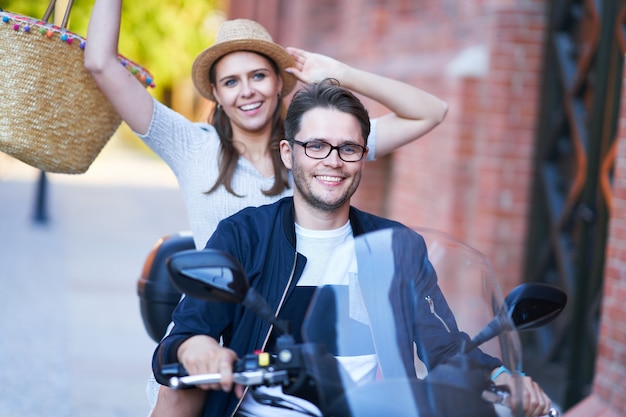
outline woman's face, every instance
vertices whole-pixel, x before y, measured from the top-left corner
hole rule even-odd
[[[270,130],[272,117],[280,100],[278,96],[282,88],[282,81],[267,58],[254,52],[238,51],[223,56],[215,65],[215,73],[214,96],[230,119],[234,134],[241,130],[245,133],[256,133]]]

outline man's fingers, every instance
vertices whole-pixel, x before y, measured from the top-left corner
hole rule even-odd
[[[194,375],[212,373],[218,373],[222,376],[219,383],[197,385],[204,390],[219,390],[230,391],[232,387],[233,379],[232,373],[233,365],[237,359],[236,353],[229,349],[221,346],[213,339],[207,336],[199,335],[190,338],[181,345],[178,351],[178,355],[179,361],[183,364],[190,375]]]
[[[524,404],[525,416],[529,417],[533,417],[545,415],[549,413],[551,405],[551,400],[538,384],[529,377],[524,377],[523,383],[524,385]]]
[[[219,372],[222,376],[220,385],[222,390],[228,392],[231,390],[233,382],[233,376],[232,369],[233,365],[231,360],[230,362],[225,356],[220,362],[219,367]]]
[[[237,397],[238,398],[242,398],[243,395],[245,390],[245,386],[238,384],[236,384],[235,387],[235,393]]]

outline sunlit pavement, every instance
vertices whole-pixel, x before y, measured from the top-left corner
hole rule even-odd
[[[0,153],[0,416],[5,417],[74,417],[148,416],[145,382],[150,372],[150,360],[155,345],[146,334],[140,317],[136,283],[145,257],[158,237],[188,228],[182,201],[173,177],[165,165],[153,156],[120,144],[114,140],[108,144],[86,174],[77,175],[48,174],[46,210],[36,210],[37,183],[39,171]],[[47,222],[34,222],[36,214],[46,214]]]

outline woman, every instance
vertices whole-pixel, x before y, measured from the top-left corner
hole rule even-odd
[[[200,93],[217,104],[209,123],[193,123],[156,101],[136,79],[117,60],[121,0],[96,0],[88,30],[84,65],[121,117],[139,137],[167,163],[175,174],[183,194],[196,247],[202,249],[220,220],[247,206],[267,204],[291,193],[288,174],[279,159],[277,145],[282,136],[282,99],[292,91],[297,80],[308,83],[326,78],[335,78],[344,86],[385,106],[392,112],[372,121],[372,134],[368,140],[371,158],[383,156],[421,136],[439,124],[447,113],[447,103],[417,88],[401,82],[356,69],[328,57],[294,48],[285,49],[273,42],[263,27],[254,22],[243,19],[225,22],[221,27],[215,44],[201,53],[194,62],[192,73],[194,83]]]

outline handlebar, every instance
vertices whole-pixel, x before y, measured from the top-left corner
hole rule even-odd
[[[236,368],[256,366],[258,369],[250,369],[233,373],[233,379],[235,383],[247,386],[259,386],[288,385],[290,380],[288,371],[283,369],[279,370],[273,369],[269,362],[265,365],[260,365],[258,355],[247,355],[247,357],[237,362]],[[221,374],[217,373],[210,373],[194,375],[187,375],[185,369],[178,363],[166,365],[163,369],[163,375],[172,375],[169,380],[169,386],[175,389],[179,389],[187,386],[191,386],[207,384],[215,384],[221,382]],[[485,401],[511,408],[510,399],[510,391],[504,386],[495,386],[488,390],[482,391],[482,397]],[[560,412],[554,408],[551,408],[549,413],[541,417],[560,417]]]
[[[233,376],[234,382],[241,385],[252,386],[264,385],[268,386],[277,385],[288,385],[290,381],[290,371],[301,372],[304,368],[299,360],[295,360],[298,347],[294,346],[289,349],[283,349],[283,353],[289,350],[289,354],[277,355],[271,355],[265,351],[246,355],[235,363]],[[169,385],[174,389],[188,386],[220,383],[222,374],[216,373],[201,374],[190,376],[181,364],[173,363],[164,366],[162,372],[163,376],[170,376]]]

